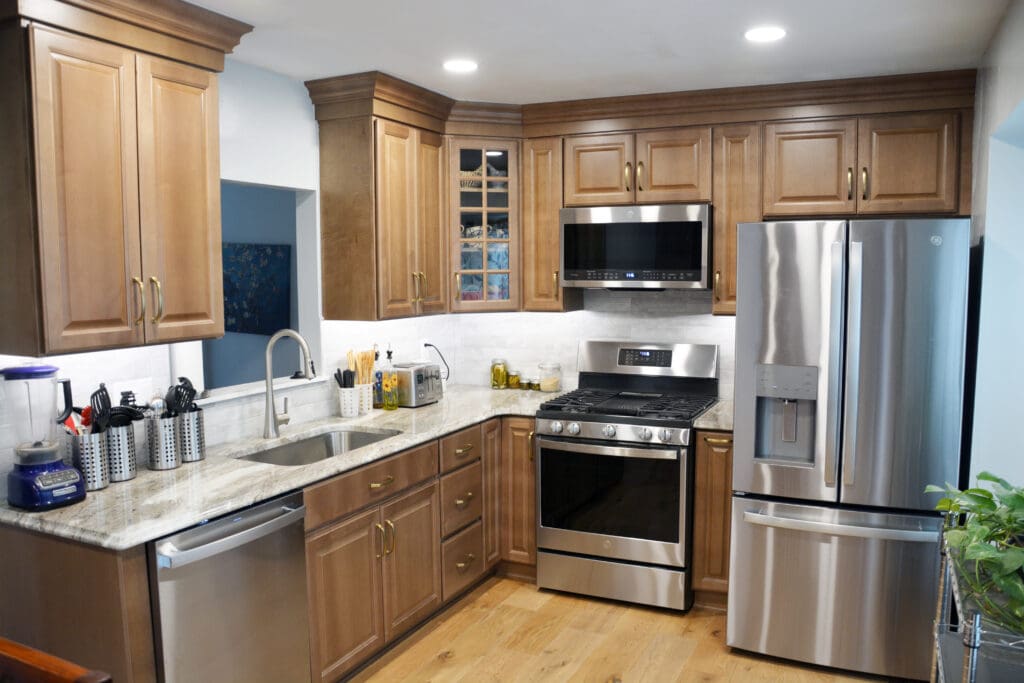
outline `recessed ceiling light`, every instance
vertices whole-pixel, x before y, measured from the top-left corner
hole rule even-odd
[[[451,59],[444,62],[443,67],[446,70],[453,73],[470,73],[476,71],[478,67],[477,63],[475,61],[467,59]]]
[[[785,36],[786,32],[783,28],[776,26],[762,26],[749,29],[744,35],[747,40],[753,42],[773,42],[779,40]]]

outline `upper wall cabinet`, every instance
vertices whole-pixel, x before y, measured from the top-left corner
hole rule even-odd
[[[952,213],[958,211],[959,163],[959,118],[956,112],[919,113],[824,121],[769,123],[765,127],[763,213],[767,216],[839,214],[906,213]]]
[[[62,4],[51,2],[26,6],[25,28],[10,22],[0,32],[0,81],[6,94],[0,106],[0,125],[5,141],[5,158],[0,164],[0,217],[7,246],[0,253],[0,268],[10,275],[0,305],[0,352],[35,355],[212,337],[223,334],[219,177],[218,99],[215,69],[222,68],[223,50],[218,52],[134,25],[117,40],[137,50],[79,34],[95,32],[102,37],[122,24],[79,9],[51,16]],[[33,23],[33,12],[68,28],[68,32]],[[235,34],[231,47],[249,27],[220,17]],[[215,18],[219,16],[195,8],[192,17]],[[146,54],[147,50],[171,56],[175,61]]]
[[[493,140],[453,137],[450,144],[452,195],[452,271],[454,278],[452,311],[492,311],[515,310],[519,309],[519,245],[521,241],[518,213],[518,142],[510,140]]]
[[[630,204],[711,201],[711,127],[697,127],[595,136],[574,136],[565,138],[564,178],[564,201],[566,206]]]
[[[443,312],[448,309],[448,241],[446,161],[443,122],[453,101],[377,72],[306,82],[319,121],[323,316],[330,320],[374,320]]]

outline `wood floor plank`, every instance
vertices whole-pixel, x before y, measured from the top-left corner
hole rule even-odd
[[[594,683],[839,683],[881,680],[732,650],[725,645],[726,616],[722,612],[696,608],[686,614],[541,590],[531,584],[507,578],[489,579],[356,676],[355,681],[382,683],[409,681],[415,683],[561,683],[566,681]]]

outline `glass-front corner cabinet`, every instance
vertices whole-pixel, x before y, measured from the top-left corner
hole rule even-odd
[[[450,149],[452,188],[452,266],[453,280],[451,311],[492,311],[515,310],[519,309],[519,257],[520,235],[518,212],[518,141],[452,137]]]

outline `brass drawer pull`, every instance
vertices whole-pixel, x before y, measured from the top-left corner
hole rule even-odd
[[[455,455],[463,455],[468,453],[473,450],[474,446],[473,444],[465,444],[454,451]]]
[[[455,506],[460,509],[463,509],[468,506],[474,497],[474,493],[470,491],[465,493],[462,498],[456,498],[454,502]]]
[[[134,322],[135,327],[145,322],[146,312],[146,300],[143,281],[137,277],[133,277],[132,281],[136,286],[138,290],[140,309],[140,315]]]
[[[721,271],[716,269],[714,276],[714,284],[713,286],[714,296],[716,300],[720,300],[720,285]]]
[[[705,436],[704,441],[710,445],[728,445],[732,443],[732,438],[724,437],[726,438]]]
[[[158,278],[152,275],[150,278],[151,285],[155,286],[157,312],[150,322],[156,324],[160,322],[164,315],[164,298],[161,284]]]
[[[476,557],[474,554],[470,553],[466,555],[465,560],[461,562],[457,562],[455,566],[459,572],[465,572],[474,561],[475,561]]]
[[[386,553],[386,533],[384,527],[378,523],[373,526],[379,531],[381,542],[381,552],[376,554],[376,558],[379,559],[382,557],[382,554]]]
[[[555,297],[556,301],[560,300],[560,292],[561,288],[559,286],[559,270],[555,270],[553,273],[553,285]]]
[[[394,523],[390,520],[385,520],[385,524],[390,531],[391,536],[391,540],[390,547],[384,553],[389,555],[394,553],[396,542],[396,529]]]
[[[391,475],[386,475],[382,481],[369,482],[369,489],[372,491],[381,489],[389,485],[394,482],[394,477]]]

